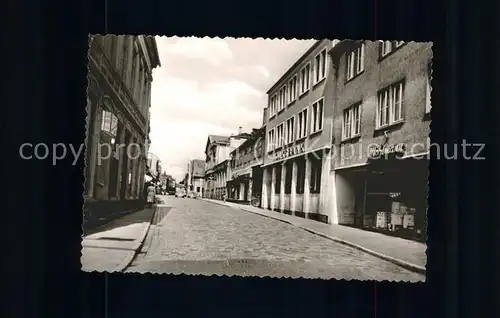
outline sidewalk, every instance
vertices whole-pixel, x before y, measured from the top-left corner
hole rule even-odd
[[[268,217],[285,222],[326,238],[348,245],[406,268],[413,271],[421,273],[425,275],[427,258],[426,251],[427,247],[426,244],[359,229],[346,226],[327,224],[316,221],[276,212],[242,204],[239,204],[209,199],[202,199],[212,203],[219,204]]]
[[[107,272],[122,271],[128,266],[135,256],[136,252],[140,249],[147,233],[156,210],[162,206],[159,206],[138,211],[122,217],[99,228],[99,232],[83,237],[82,242],[82,253],[81,262],[83,271],[92,272],[90,271]]]

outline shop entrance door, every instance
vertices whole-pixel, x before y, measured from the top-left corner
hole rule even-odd
[[[372,173],[366,182],[365,206],[363,220],[363,228],[373,228],[386,229],[389,222],[390,224],[390,217],[393,201],[397,201],[399,196],[401,195],[401,188],[397,176],[392,173]]]

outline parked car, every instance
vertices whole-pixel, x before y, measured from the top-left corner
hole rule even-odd
[[[185,190],[183,189],[176,189],[175,196],[175,197],[184,198],[187,196]]]
[[[197,199],[198,195],[196,192],[192,191],[193,192],[189,192],[187,196],[189,198]]]

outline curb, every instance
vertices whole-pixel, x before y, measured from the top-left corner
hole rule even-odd
[[[245,209],[246,208],[236,207],[243,211],[259,215],[265,217],[269,218],[289,224],[297,227],[314,234],[331,240],[336,242],[359,250],[371,255],[390,262],[406,269],[413,272],[420,273],[418,274],[426,275],[426,268],[403,260],[395,258],[385,254],[377,252],[354,243],[335,237],[322,233],[318,231],[309,229],[302,226],[297,225],[290,222],[277,217],[275,217],[249,210]],[[227,207],[232,207],[222,203],[210,201],[205,200],[205,201],[219,205],[223,205]]]
[[[119,272],[124,272],[129,265],[131,264],[138,252],[142,247],[148,232],[151,226],[152,221],[153,221],[156,214],[157,209],[157,205],[156,205],[153,210],[152,216],[147,225],[141,234],[140,238],[138,239],[136,244],[134,247],[122,261],[114,270],[114,271]]]

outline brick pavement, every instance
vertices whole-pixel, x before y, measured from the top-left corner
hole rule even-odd
[[[173,208],[149,233],[141,255],[132,263],[126,272],[140,272],[181,273],[188,274],[258,276],[353,279],[370,280],[419,281],[425,280],[424,276],[407,270],[399,266],[358,250],[311,233],[295,226],[268,218],[200,200],[173,198],[168,198],[165,203]]]
[[[234,208],[281,220],[299,227],[344,243],[363,248],[370,251],[379,256],[414,269],[425,274],[425,268],[427,260],[426,250],[427,246],[422,243],[381,234],[345,226],[328,224],[259,208],[251,206],[214,200],[203,199],[212,203],[222,204]]]

